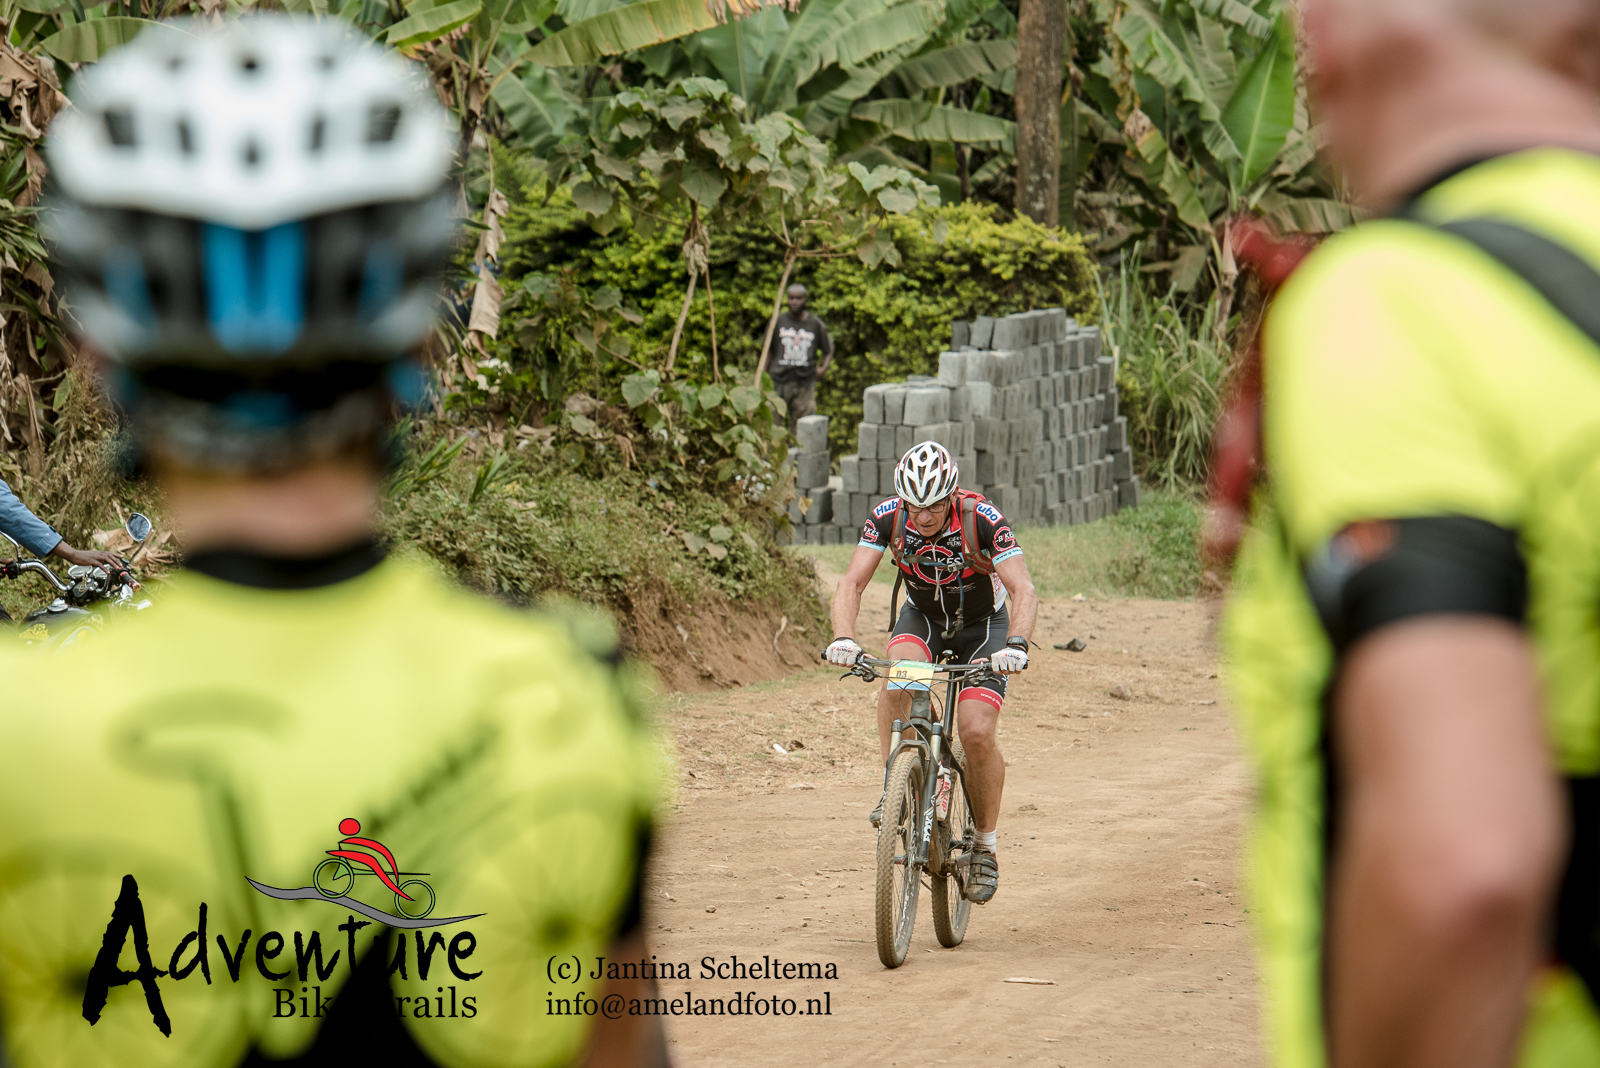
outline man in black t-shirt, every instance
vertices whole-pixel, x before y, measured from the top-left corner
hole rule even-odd
[[[794,433],[798,419],[815,413],[815,383],[825,374],[833,356],[833,345],[825,326],[815,314],[806,310],[808,292],[802,284],[790,285],[787,294],[788,309],[778,315],[767,356],[766,365],[779,395],[787,404],[790,433]],[[821,364],[816,361],[820,352]]]

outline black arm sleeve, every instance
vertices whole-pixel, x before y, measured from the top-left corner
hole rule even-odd
[[[1494,615],[1520,625],[1524,619],[1527,594],[1526,568],[1516,532],[1470,516],[1440,516],[1360,522],[1344,528],[1319,550],[1303,568],[1304,579],[1325,631],[1341,656],[1355,641],[1388,624],[1419,616],[1438,614]]]

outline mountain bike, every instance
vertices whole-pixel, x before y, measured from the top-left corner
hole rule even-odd
[[[882,678],[910,683],[911,705],[909,719],[893,721],[885,781],[885,804],[877,838],[875,893],[875,932],[879,958],[888,969],[902,965],[908,951],[924,874],[929,882],[935,935],[941,945],[951,949],[963,941],[972,906],[963,894],[976,835],[966,783],[956,712],[960,688],[1000,678],[987,663],[937,663],[881,660],[863,655],[849,672],[869,682]],[[935,683],[944,683],[945,695],[941,702],[934,695]]]

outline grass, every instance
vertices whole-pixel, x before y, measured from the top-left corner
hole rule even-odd
[[[1212,432],[1218,418],[1232,355],[1218,337],[1216,301],[1208,300],[1200,310],[1185,304],[1176,293],[1155,293],[1148,276],[1140,272],[1138,255],[1126,257],[1104,290],[1106,343],[1118,360],[1119,409],[1128,418],[1130,442],[1145,482],[1172,488],[1203,484],[1208,470]]]
[[[1193,495],[1171,491],[1147,492],[1142,507],[1124,511],[1102,522],[1080,526],[1049,528],[1023,527],[1017,532],[1035,587],[1043,597],[1066,596],[1188,598],[1200,593],[1203,571],[1196,548],[1202,508]],[[854,545],[796,547],[793,552],[819,559],[835,572],[843,572],[855,550]],[[872,581],[893,584],[893,566],[879,564]]]

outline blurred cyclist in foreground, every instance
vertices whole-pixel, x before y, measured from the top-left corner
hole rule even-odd
[[[1263,334],[1265,492],[1241,560],[1227,631],[1232,683],[1261,772],[1252,915],[1261,938],[1275,1063],[1300,1066],[1474,1066],[1600,1064],[1600,529],[1600,1],[1586,0],[1307,0],[1303,7],[1310,90],[1329,158],[1379,218],[1329,240],[1299,268],[1275,301]]]
[[[0,711],[0,1057],[11,1066],[333,1064],[477,1066],[659,1063],[661,1037],[635,1014],[587,1011],[609,994],[638,996],[642,984],[591,978],[596,956],[644,959],[638,881],[652,821],[654,768],[606,642],[580,639],[567,625],[472,598],[421,566],[387,558],[375,532],[387,441],[397,410],[421,388],[410,354],[430,329],[437,276],[453,244],[450,132],[422,77],[329,21],[262,16],[213,30],[196,23],[153,29],[81,74],[50,143],[58,189],[50,232],[78,319],[168,501],[189,552],[159,611],[75,654],[19,668]],[[554,988],[568,1009],[549,1009],[554,960],[586,963]]]

